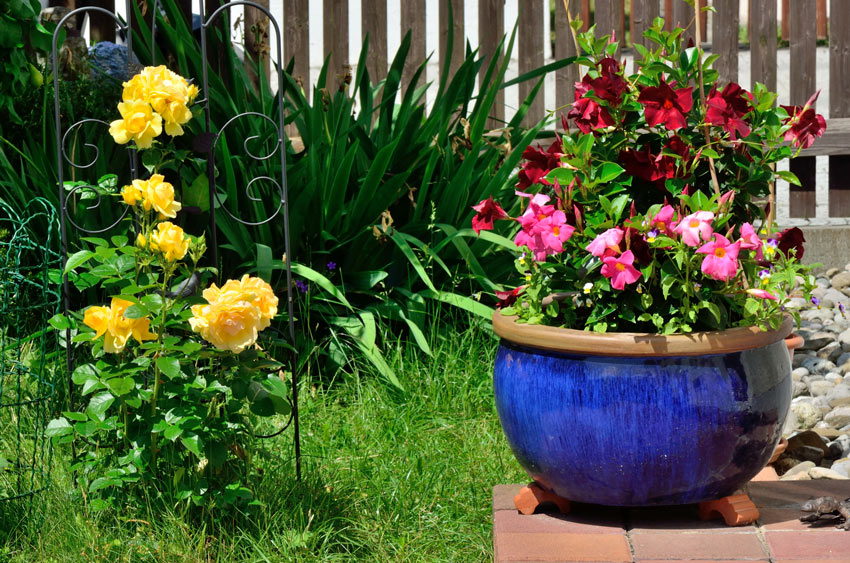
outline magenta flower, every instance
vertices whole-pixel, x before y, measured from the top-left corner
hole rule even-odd
[[[806,103],[802,108],[798,106],[780,106],[787,111],[789,117],[784,120],[783,124],[792,126],[785,134],[784,139],[792,142],[796,146],[804,149],[810,146],[814,142],[816,138],[821,137],[826,128],[826,122],[823,116],[815,112],[813,106],[819,95],[820,91],[819,89]]]
[[[611,255],[620,253],[619,244],[623,240],[624,232],[622,229],[616,227],[607,230],[596,237],[586,248],[593,256],[600,257],[607,254]]]
[[[720,281],[726,281],[734,277],[738,270],[737,259],[740,248],[740,241],[732,243],[722,235],[715,233],[714,240],[705,244],[695,252],[705,254],[701,267],[702,273],[714,279]]]
[[[761,289],[756,289],[752,288],[745,291],[755,297],[766,300],[779,300],[776,296],[765,290]]]
[[[654,126],[662,124],[669,130],[674,131],[686,125],[686,114],[691,111],[693,101],[692,94],[693,88],[689,87],[676,90],[666,83],[662,76],[658,87],[646,87],[641,90],[638,100],[643,106],[647,125]]]
[[[478,213],[472,218],[472,229],[479,235],[481,230],[493,230],[494,221],[507,218],[507,214],[495,200],[491,196],[471,208]]]
[[[692,247],[699,246],[704,241],[709,241],[713,233],[713,229],[711,223],[714,218],[714,213],[707,211],[699,211],[685,217],[674,227],[674,231],[682,236],[682,239],[685,244]]]
[[[555,211],[551,216],[538,222],[535,229],[541,243],[538,248],[542,247],[543,252],[547,255],[556,254],[563,252],[563,243],[567,241],[572,235],[574,231],[574,227],[566,223],[566,216],[564,212],[560,211]]]
[[[620,290],[624,289],[625,285],[636,282],[641,276],[641,272],[632,265],[634,261],[634,256],[631,250],[628,250],[621,255],[617,257],[612,256],[604,257],[601,272],[603,276],[610,279],[612,288]]]
[[[525,213],[517,219],[523,227],[517,234],[514,241],[518,247],[526,246],[533,252],[535,261],[544,261],[547,255],[556,254],[563,251],[563,242],[569,239],[575,228],[566,224],[566,217],[563,211],[555,211],[555,206],[547,204],[550,198],[543,194],[536,194],[531,200]]]
[[[656,214],[649,219],[649,225],[652,229],[656,229],[659,233],[663,234],[670,235],[673,227],[673,218],[675,214],[675,211],[673,207],[669,205],[664,205]]]

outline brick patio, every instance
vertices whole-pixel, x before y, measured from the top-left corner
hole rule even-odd
[[[569,515],[549,514],[520,515],[514,507],[513,498],[522,485],[499,485],[494,488],[493,502],[495,559],[498,563],[572,561],[648,562],[657,561],[769,561],[850,562],[850,531],[836,530],[832,524],[816,527],[800,522],[800,504],[811,498],[821,496],[850,497],[850,481],[780,481],[752,481],[746,488],[760,511],[760,519],[752,525],[730,528],[720,520],[704,522],[699,520],[696,505],[676,507],[637,509],[594,506],[575,503]]]

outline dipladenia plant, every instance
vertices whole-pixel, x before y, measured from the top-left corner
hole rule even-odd
[[[134,180],[120,191],[120,204],[130,207],[124,233],[106,239],[86,238],[95,247],[69,256],[66,269],[82,287],[99,287],[106,300],[79,311],[72,319],[54,318],[54,326],[79,328],[73,341],[88,347],[87,353],[77,353],[78,365],[71,376],[82,398],[81,410],[66,412],[48,425],[48,432],[58,443],[75,442],[79,461],[73,466],[84,488],[86,498],[95,508],[123,502],[132,495],[155,497],[208,509],[248,505],[253,502],[252,484],[257,474],[252,462],[256,417],[290,414],[289,388],[282,378],[281,366],[257,344],[260,333],[270,326],[278,310],[278,299],[268,282],[248,275],[218,285],[214,283],[196,295],[207,269],[198,267],[206,249],[204,237],[191,237],[176,223],[182,207],[172,185],[154,163],[148,178]],[[147,68],[124,85],[123,101],[118,104],[122,119],[113,122],[110,131],[118,143],[131,143],[136,151],[159,145],[154,162],[167,162],[170,148],[156,139],[162,134],[180,136],[192,116],[189,106],[198,89],[165,67]]]
[[[681,29],[666,33],[659,18],[645,35],[658,46],[651,51],[638,44],[637,71],[628,75],[624,64],[614,58],[618,44],[589,32],[575,35],[582,54],[576,61],[587,70],[575,87],[575,101],[562,118],[563,133],[547,148],[529,147],[525,152],[516,189],[517,202],[510,206],[513,217],[492,197],[474,206],[473,228],[479,232],[501,220],[513,222],[520,285],[498,295],[503,313],[517,315],[520,322],[550,324],[586,330],[672,333],[746,326],[776,327],[781,323],[786,302],[796,290],[805,294],[814,284],[806,266],[801,265],[803,236],[798,228],[776,232],[769,215],[770,186],[778,178],[800,185],[793,173],[775,170],[778,162],[795,156],[822,135],[826,122],[814,109],[817,93],[802,107],[775,105],[776,95],[758,83],[751,93],[735,83],[720,83],[711,65],[717,56],[704,57],[698,48],[681,44]]]

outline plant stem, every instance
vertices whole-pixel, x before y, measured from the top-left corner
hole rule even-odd
[[[701,28],[699,20],[699,2],[694,2],[695,18],[694,22],[696,47],[698,55],[697,66],[697,70],[699,85],[699,92],[701,103],[701,109],[705,112],[706,104],[706,99],[704,89],[704,83],[702,69],[703,52],[701,46]],[[719,196],[721,192],[716,172],[714,159],[709,156],[709,167],[715,194]],[[711,143],[709,128],[708,124],[704,122],[704,132],[705,140],[707,144]]]

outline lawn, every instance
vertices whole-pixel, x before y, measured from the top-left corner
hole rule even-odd
[[[497,339],[485,328],[468,327],[469,322],[459,321],[460,331],[446,325],[431,334],[433,358],[399,339],[386,353],[406,391],[393,391],[365,366],[350,370],[329,384],[307,376],[300,393],[304,480],[295,481],[290,432],[265,442],[255,461],[265,471],[258,495],[265,505],[257,515],[209,524],[183,517],[172,507],[160,508],[154,499],[147,507],[97,513],[86,510],[84,500],[73,493],[66,451],[55,452],[53,488],[35,498],[31,517],[21,520],[21,505],[0,504],[0,561],[411,561],[492,561],[491,489],[494,484],[526,480],[501,433],[493,402],[491,372]]]

